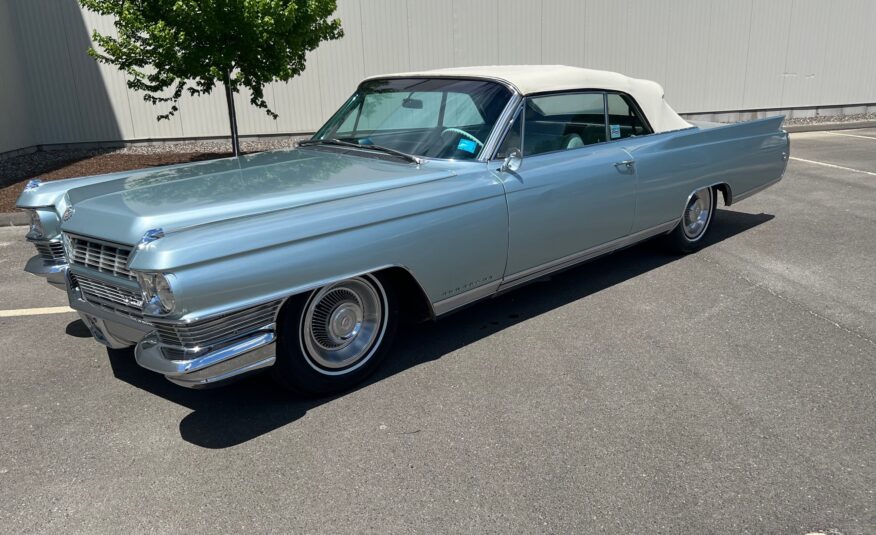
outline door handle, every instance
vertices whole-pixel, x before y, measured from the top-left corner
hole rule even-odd
[[[632,169],[635,163],[635,160],[624,160],[622,161],[616,162],[614,165],[617,167],[624,167],[627,169]]]

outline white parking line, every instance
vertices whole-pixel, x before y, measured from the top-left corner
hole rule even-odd
[[[858,134],[852,134],[842,133],[829,131],[825,133],[832,135],[849,137],[865,139],[876,140],[876,136],[870,136]]]
[[[790,157],[791,160],[799,161],[807,163],[829,167],[843,170],[861,173],[873,176],[876,176],[876,172],[873,172],[862,170],[846,167],[828,163],[810,160],[800,158],[796,157]]]
[[[72,308],[64,306],[60,307],[54,307],[32,308],[24,309],[0,310],[0,317],[9,317],[26,316],[75,312]]]

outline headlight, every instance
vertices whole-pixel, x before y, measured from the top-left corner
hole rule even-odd
[[[136,275],[137,280],[140,286],[144,301],[147,302],[155,295],[154,274],[137,272]]]
[[[174,296],[169,282],[165,276],[161,274],[155,274],[155,291],[163,309],[167,312],[173,309],[175,304]]]
[[[45,230],[37,210],[29,210],[30,220],[30,226],[29,231],[26,236],[27,239],[41,239],[45,237]]]
[[[165,275],[158,273],[143,273],[137,272],[136,276],[141,289],[144,302],[144,312],[151,314],[169,313],[175,307],[175,300],[171,286]]]

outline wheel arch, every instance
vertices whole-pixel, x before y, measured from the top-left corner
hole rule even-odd
[[[372,272],[372,274],[390,283],[396,291],[397,295],[402,296],[401,304],[403,317],[413,318],[417,321],[433,320],[436,316],[431,302],[422,286],[410,270],[401,266],[391,266]]]
[[[730,186],[725,182],[716,182],[711,184],[697,187],[690,192],[685,199],[684,208],[688,205],[696,192],[702,189],[709,188],[720,191],[723,197],[725,206],[730,206],[732,202],[732,191]]]
[[[337,277],[295,292],[286,296],[278,310],[277,317],[281,315],[291,301],[302,298],[322,287],[356,276],[371,275],[377,277],[381,283],[391,285],[398,295],[402,297],[400,304],[402,317],[415,319],[417,321],[433,320],[436,316],[431,302],[422,286],[410,270],[400,265],[389,265],[382,267],[366,270],[356,274]]]
[[[725,182],[721,182],[711,186],[718,191],[720,191],[723,197],[724,206],[729,206],[733,203],[732,190],[729,184]]]

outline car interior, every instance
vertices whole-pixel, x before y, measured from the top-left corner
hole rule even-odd
[[[530,98],[525,107],[525,128],[523,155],[532,155],[571,149],[607,141],[609,139],[619,139],[650,133],[633,106],[629,104],[625,97],[618,94],[609,94],[607,99],[609,106],[609,128],[606,127],[602,93],[572,93]]]

